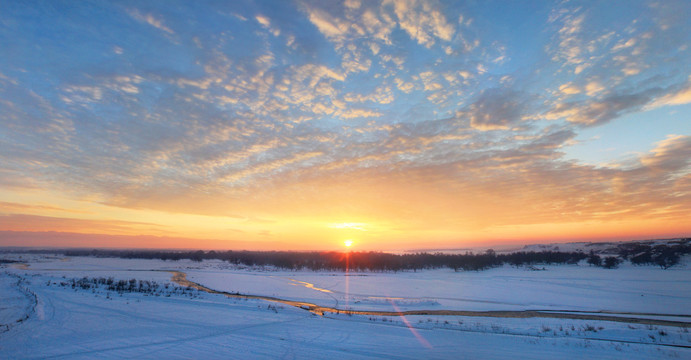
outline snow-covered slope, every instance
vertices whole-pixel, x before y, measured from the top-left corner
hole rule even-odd
[[[617,359],[690,358],[691,335],[684,327],[587,320],[539,318],[499,318],[456,316],[387,316],[332,314],[318,316],[299,308],[258,300],[234,299],[215,294],[199,293],[180,295],[108,292],[104,287],[85,289],[69,287],[70,278],[107,277],[153,281],[173,287],[169,273],[161,270],[182,270],[192,279],[214,289],[269,295],[330,305],[377,309],[396,308],[520,309],[537,308],[658,312],[679,315],[668,319],[687,322],[691,297],[688,268],[623,267],[615,270],[578,266],[546,267],[545,272],[506,267],[480,272],[426,271],[414,273],[365,273],[346,277],[336,273],[284,272],[271,269],[237,270],[220,261],[203,262],[82,258],[50,259],[38,257],[24,258],[28,266],[7,266],[0,270],[0,290],[6,314],[29,314],[27,319],[0,334],[0,359],[89,358],[147,358],[264,359],[286,358],[335,359],[440,359],[579,358]],[[36,303],[10,307],[5,305],[6,294],[18,291],[16,276],[20,277],[26,290],[36,295]]]

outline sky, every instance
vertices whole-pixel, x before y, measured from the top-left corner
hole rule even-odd
[[[691,236],[691,1],[358,1],[7,1],[0,4],[0,246],[158,247],[215,249],[340,250],[347,239],[359,250],[456,248],[500,244],[661,238]]]

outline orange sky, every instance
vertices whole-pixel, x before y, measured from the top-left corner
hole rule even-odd
[[[440,178],[426,186],[410,186],[410,182],[419,184],[421,174],[408,173],[404,176],[380,178],[368,171],[339,179],[331,177],[287,182],[269,181],[251,188],[242,196],[203,196],[185,194],[163,201],[154,194],[147,198],[136,198],[136,203],[117,205],[77,199],[43,190],[15,190],[5,196],[22,202],[0,202],[0,229],[18,232],[53,232],[114,235],[119,236],[81,236],[74,239],[54,234],[34,234],[32,245],[51,246],[162,247],[220,249],[266,249],[322,250],[341,249],[344,240],[352,239],[357,250],[385,250],[451,248],[546,242],[619,240],[685,236],[690,231],[684,208],[676,209],[660,204],[658,214],[651,214],[647,208],[622,210],[629,198],[607,197],[605,193],[589,194],[578,188],[565,192],[561,184],[541,186],[538,192],[520,188],[497,192],[494,183],[454,188],[458,185]],[[29,238],[12,233],[5,233],[0,236],[3,245],[22,246]],[[513,182],[529,180],[513,178]]]

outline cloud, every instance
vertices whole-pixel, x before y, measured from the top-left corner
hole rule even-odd
[[[514,90],[503,88],[492,88],[484,91],[469,105],[464,109],[457,113],[457,117],[468,118],[472,127],[479,130],[487,130],[508,129],[512,126],[520,122],[522,118],[528,111],[530,100],[525,94]]]
[[[151,223],[114,220],[93,220],[20,214],[4,214],[0,216],[0,229],[7,231],[47,231],[87,233],[126,234],[134,235],[146,231],[154,231],[162,235],[167,232],[159,225]]]
[[[660,97],[646,107],[648,109],[652,109],[664,106],[668,106],[683,105],[691,103],[691,78],[689,78],[689,83],[677,91],[670,93]]]
[[[635,45],[637,41],[635,38],[628,38],[630,39],[623,40],[616,44],[612,49],[612,51],[616,52],[617,51],[631,47]]]
[[[578,87],[576,86],[572,83],[570,82],[559,86],[559,90],[563,93],[567,95],[572,95],[581,93],[583,91]]]
[[[557,21],[561,23],[561,28],[559,28],[557,33],[558,39],[558,44],[554,50],[553,61],[563,61],[565,66],[575,67],[574,73],[578,74],[591,64],[586,62],[588,49],[580,37],[585,19],[585,14],[578,14],[578,10],[559,13],[559,15],[552,14],[553,22]]]
[[[277,37],[281,34],[280,30],[272,26],[271,22],[269,18],[263,15],[258,15],[254,17],[256,21],[265,28],[269,30],[272,34],[273,35]]]
[[[429,48],[435,44],[435,38],[447,41],[451,40],[455,32],[455,27],[447,21],[443,13],[437,8],[437,4],[430,1],[402,0],[400,1],[392,1],[394,7],[394,11],[398,19],[399,26],[408,33],[409,36],[420,44]]]
[[[691,149],[691,138],[686,135],[669,135],[663,140],[658,142],[655,148],[648,153],[640,154],[637,159],[611,174],[612,192],[615,196],[620,207],[652,218],[661,217],[684,219],[691,209],[691,190],[690,171],[691,161],[687,155]]]
[[[9,190],[33,190],[38,189],[42,186],[35,180],[38,180],[26,173],[22,166],[22,170],[14,169],[0,169],[0,187]]]
[[[687,83],[670,85],[666,88],[654,87],[639,89],[634,92],[629,91],[620,93],[606,92],[604,97],[577,101],[556,102],[551,108],[542,115],[546,119],[552,120],[563,119],[584,126],[593,126],[600,125],[629,113],[643,110],[645,111],[664,106],[681,105],[691,102],[691,91]],[[598,82],[590,82],[588,92],[592,95],[596,95],[603,91],[603,87]]]
[[[588,82],[585,86],[585,90],[587,95],[591,97],[592,97],[602,92],[605,88],[602,83],[596,80],[595,80]]]
[[[258,164],[254,166],[248,167],[238,172],[235,172],[223,178],[221,182],[232,184],[253,176],[264,175],[264,176],[275,175],[284,171],[291,165],[304,162],[305,161],[323,155],[321,152],[309,152],[307,153],[301,153],[288,157]]]
[[[371,94],[347,93],[343,96],[344,100],[351,103],[357,103],[372,102],[378,104],[388,104],[392,103],[395,99],[393,94],[391,88],[382,86],[375,89]]]
[[[345,119],[362,118],[380,117],[384,115],[383,114],[374,110],[364,109],[351,108],[344,111],[339,111],[338,116]]]
[[[405,93],[410,93],[414,89],[414,85],[413,84],[409,82],[405,82],[405,81],[399,78],[396,78],[395,81],[397,88]]]
[[[308,17],[311,23],[315,25],[320,32],[328,38],[335,41],[341,41],[345,40],[344,38],[349,32],[353,28],[351,24],[346,21],[330,15],[330,14],[323,10],[315,8],[311,8],[307,10],[308,12]]]
[[[432,1],[402,0],[404,1],[384,1],[379,7],[374,3],[345,2],[342,6],[332,4],[328,6],[320,2],[304,2],[302,8],[308,15],[308,19],[322,34],[335,43],[340,48],[347,42],[353,41],[360,37],[370,36],[384,44],[391,45],[390,36],[396,25],[406,32],[412,40],[428,48],[434,45],[437,40],[452,41],[456,31],[455,26],[447,20],[438,2]]]
[[[10,213],[20,211],[24,212],[29,211],[52,211],[73,213],[82,214],[88,213],[88,212],[79,210],[69,209],[61,207],[49,205],[45,205],[25,204],[13,202],[6,202],[0,201],[0,212]]]
[[[592,126],[602,124],[618,117],[625,113],[641,107],[651,99],[643,94],[628,94],[626,95],[614,95],[601,100],[581,102],[562,103],[557,105],[546,114],[546,119],[558,119],[563,118],[570,122],[586,126]]]
[[[165,25],[161,19],[156,17],[151,14],[144,14],[136,9],[128,11],[131,17],[138,21],[145,23],[170,34],[174,34],[174,31]]]
[[[555,131],[551,131],[548,127],[544,133],[537,136],[530,143],[520,149],[532,151],[548,151],[559,148],[570,140],[574,139],[577,135],[577,133],[571,129],[559,129]]]
[[[666,139],[657,143],[655,148],[651,150],[650,154],[645,155],[640,158],[641,163],[647,168],[657,171],[663,171],[666,175],[675,174],[681,171],[691,170],[687,168],[691,165],[691,157],[687,156],[691,153],[691,136],[685,135],[668,135]],[[681,173],[684,176],[690,176],[691,172],[685,174]]]

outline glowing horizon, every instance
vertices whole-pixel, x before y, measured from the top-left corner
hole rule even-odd
[[[147,247],[223,249],[343,249],[345,239],[356,239],[358,250],[427,249],[546,242],[629,240],[691,236],[691,185],[691,25],[683,15],[691,12],[689,1],[628,1],[624,13],[615,3],[547,2],[458,2],[409,0],[372,2],[354,1],[307,1],[206,3],[52,3],[10,2],[0,13],[0,39],[9,55],[0,59],[0,245]]]

